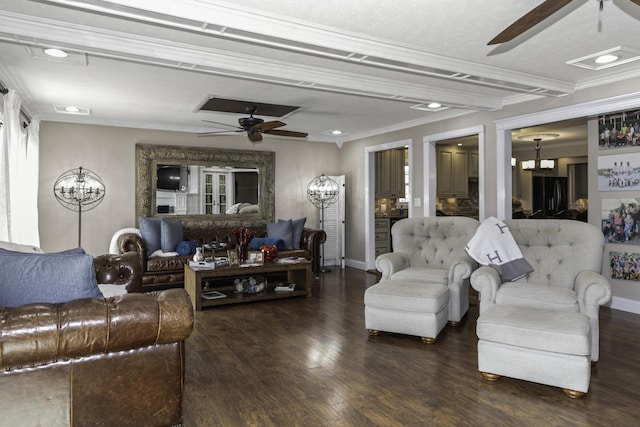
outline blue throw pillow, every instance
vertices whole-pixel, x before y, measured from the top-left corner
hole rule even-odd
[[[53,253],[46,253],[49,254],[72,255],[82,254],[86,253],[84,249],[80,247],[65,250]],[[42,252],[28,252],[14,251],[2,248],[0,248],[0,254],[21,254],[25,255],[36,254],[45,254]]]
[[[98,287],[95,274],[95,269],[92,256],[87,254],[71,254],[49,253],[42,254],[6,253],[0,253],[0,307],[15,307],[32,303],[61,303],[82,298],[102,298],[103,296]]]
[[[154,252],[161,248],[161,218],[148,218],[143,216],[139,216],[139,227],[141,236],[147,249],[147,256],[150,256]]]
[[[302,235],[304,227],[306,221],[306,217],[302,217],[302,218],[291,220],[293,229],[292,241],[293,249],[297,250],[301,249],[301,243]],[[279,219],[278,222],[282,222],[286,220]]]
[[[278,250],[285,250],[285,244],[282,239],[269,238],[269,237],[265,238],[261,238],[253,237],[249,244],[249,250],[259,250],[262,245],[275,245]]]
[[[163,252],[172,252],[176,251],[177,245],[184,240],[183,228],[182,223],[178,220],[174,220],[166,218],[161,218],[161,248]]]
[[[195,241],[181,241],[176,247],[176,252],[181,256],[186,256],[192,254],[196,252],[196,249],[195,251],[197,245]]]
[[[279,239],[283,240],[285,248],[283,249],[288,250],[293,249],[293,231],[292,220],[282,220],[281,222],[275,223],[267,223],[267,238]]]

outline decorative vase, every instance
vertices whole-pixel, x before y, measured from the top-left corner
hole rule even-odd
[[[240,264],[246,263],[248,256],[248,249],[249,243],[255,233],[250,230],[244,227],[240,227],[232,231],[237,240],[237,244],[238,260]]]
[[[193,261],[196,262],[202,262],[204,261],[204,257],[202,247],[196,247],[196,252],[193,257]]]
[[[237,248],[238,254],[238,260],[240,264],[244,264],[247,261],[248,257],[248,246],[247,244],[239,243]]]
[[[277,247],[274,245],[263,245],[259,248],[263,254],[263,259],[265,263],[266,263],[270,262],[276,258],[277,254]]]

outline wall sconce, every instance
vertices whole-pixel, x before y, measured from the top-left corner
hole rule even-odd
[[[511,166],[514,167],[515,167],[517,162],[516,159],[517,158],[512,157],[511,160]]]

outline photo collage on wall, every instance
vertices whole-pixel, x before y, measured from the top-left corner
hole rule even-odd
[[[601,151],[607,151],[607,155],[598,156],[597,175],[598,192],[617,192],[640,191],[640,110],[603,115],[598,117],[599,139],[599,147]],[[632,196],[616,197],[613,193],[611,198],[602,198],[601,217],[601,228],[606,243],[615,244],[640,245],[640,192],[637,198]],[[640,253],[620,251],[610,251],[609,254],[612,279],[640,281]],[[638,147],[638,152],[629,152],[629,147]],[[620,150],[620,154],[614,154],[616,150]]]
[[[640,146],[640,110],[635,111],[615,113],[599,116],[599,146],[601,150],[634,146]]]

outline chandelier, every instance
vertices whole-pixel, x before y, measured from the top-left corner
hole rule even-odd
[[[535,135],[523,135],[517,139],[526,139],[535,142],[535,151],[536,155],[534,160],[525,160],[521,162],[522,169],[533,172],[546,171],[554,170],[555,162],[553,159],[541,159],[540,153],[541,149],[541,142],[544,140],[551,140],[557,138],[559,134],[539,134]]]

